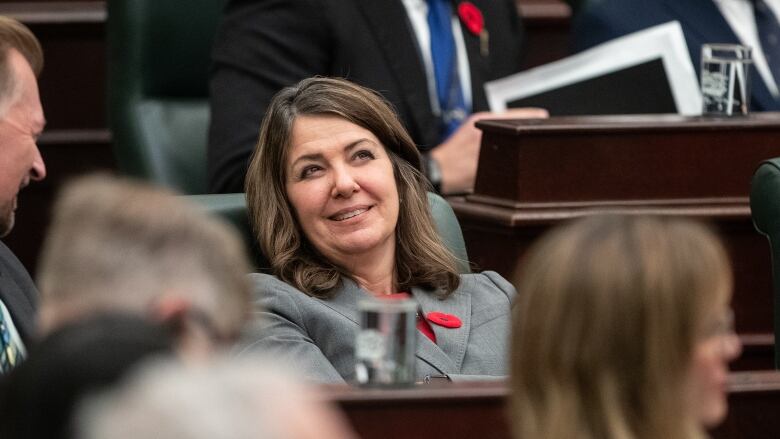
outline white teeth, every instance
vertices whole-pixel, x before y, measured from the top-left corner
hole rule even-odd
[[[358,215],[366,211],[368,209],[359,209],[339,215],[332,217],[333,220],[340,221],[348,219]]]

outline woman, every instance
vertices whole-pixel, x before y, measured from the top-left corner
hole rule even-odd
[[[741,347],[734,331],[730,304],[732,279],[726,253],[712,233],[696,223],[679,219],[632,216],[594,216],[563,227],[541,240],[528,256],[519,289],[522,299],[515,312],[513,327],[512,378],[512,416],[516,438],[585,438],[666,439],[703,437],[705,428],[719,423],[727,413],[726,396],[727,363],[738,356]]]
[[[354,342],[358,327],[357,302],[363,297],[408,293],[419,303],[420,313],[416,368],[418,381],[428,376],[503,375],[507,372],[506,347],[509,330],[510,305],[515,294],[514,288],[494,272],[458,276],[456,260],[439,239],[428,208],[425,177],[419,172],[420,157],[415,146],[388,104],[374,92],[343,80],[312,77],[280,92],[273,100],[261,126],[260,139],[247,174],[246,190],[251,219],[260,246],[269,259],[275,276],[252,275],[264,324],[252,346],[281,355],[315,381],[334,382],[354,379]],[[432,311],[448,315],[448,323],[429,316]]]

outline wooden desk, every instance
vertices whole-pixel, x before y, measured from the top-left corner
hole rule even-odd
[[[510,437],[508,418],[507,398],[510,393],[505,382],[492,383],[460,383],[438,388],[421,387],[403,390],[372,390],[342,387],[325,387],[325,396],[336,403],[343,411],[360,438],[367,439],[415,438],[429,439],[433,436],[451,439],[468,438],[491,438],[502,439]],[[773,372],[732,373],[729,386],[729,415],[722,425],[711,433],[714,439],[760,439],[780,437],[780,417],[776,416],[780,409],[780,373]]]
[[[713,439],[730,439],[775,438],[780,437],[780,419],[777,415],[780,411],[780,373],[772,371],[763,371],[761,372],[737,373],[731,374],[729,388],[729,413],[725,421],[716,429],[711,432]]]
[[[723,238],[731,257],[735,275],[734,304],[737,328],[746,346],[744,358],[736,365],[740,369],[772,368],[772,315],[771,268],[767,240],[753,230],[748,201],[750,179],[758,164],[765,159],[780,156],[780,113],[763,113],[744,118],[720,119],[688,118],[674,115],[553,118],[541,121],[487,121],[477,124],[484,132],[478,174],[474,194],[449,200],[461,223],[469,255],[479,268],[496,270],[517,284],[522,256],[536,238],[553,226],[568,219],[603,211],[674,215],[692,217],[712,223]]]
[[[509,429],[504,414],[507,389],[503,383],[478,384],[460,384],[437,388],[420,387],[402,390],[375,390],[341,387],[326,389],[326,396],[342,408],[359,437],[364,439],[417,438],[429,439],[433,436],[447,439],[468,438],[507,438]]]

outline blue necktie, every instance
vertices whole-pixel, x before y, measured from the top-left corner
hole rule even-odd
[[[761,45],[761,49],[767,61],[770,70],[777,83],[780,78],[780,25],[777,18],[773,12],[763,0],[754,0],[754,13],[759,40]]]
[[[440,141],[444,140],[458,128],[468,114],[458,74],[457,63],[457,52],[452,31],[451,18],[451,7],[450,0],[428,0],[428,14],[427,18],[430,34],[430,46],[436,82],[437,95],[441,112],[441,126]]]

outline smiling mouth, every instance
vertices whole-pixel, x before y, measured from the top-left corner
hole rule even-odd
[[[371,207],[367,207],[365,208],[361,208],[346,212],[331,216],[329,219],[336,221],[343,221],[352,218],[361,214],[371,209]]]

